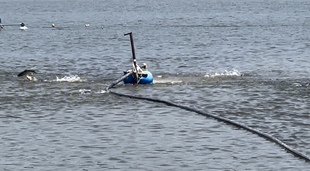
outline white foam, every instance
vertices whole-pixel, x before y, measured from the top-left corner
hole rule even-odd
[[[85,82],[86,80],[81,78],[77,75],[72,75],[68,76],[65,76],[61,78],[60,78],[56,76],[56,80],[54,81],[59,82]]]
[[[81,94],[90,94],[92,91],[88,89],[80,89],[79,92]]]
[[[104,94],[108,92],[109,91],[103,90],[102,90],[98,93],[100,94]]]
[[[161,79],[159,80],[155,80],[153,81],[155,85],[156,84],[169,84],[173,85],[174,84],[179,84],[183,82],[180,80],[173,80],[165,79]]]
[[[238,70],[234,69],[231,71],[224,70],[224,72],[207,73],[207,74],[203,76],[205,77],[209,77],[211,78],[225,76],[242,76],[242,75]]]
[[[109,92],[105,90],[96,91],[93,91],[90,89],[79,89],[79,93],[83,95],[88,94],[104,94]]]

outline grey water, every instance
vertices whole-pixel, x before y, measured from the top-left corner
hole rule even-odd
[[[310,156],[310,103],[310,63],[310,2],[306,0],[195,0],[191,1],[181,0],[124,0],[0,0],[0,17],[4,26],[0,34],[0,170],[37,170],[177,170],[223,170],[227,171],[242,170],[299,171],[309,170],[310,166],[306,161],[296,157],[275,144],[249,132],[204,116],[177,108],[157,103],[120,97],[106,92],[105,88],[123,75],[123,71],[131,68],[131,51],[129,39],[124,33],[133,32],[135,46],[138,64],[146,62],[155,79],[154,85],[117,85],[112,91],[121,93],[167,100],[203,111],[210,114],[227,118],[275,137],[301,153]],[[41,81],[31,82],[19,79],[16,74],[26,69],[33,69],[38,72],[35,76]],[[21,22],[25,23],[29,30],[21,31],[17,25]],[[57,27],[51,28],[53,22]]]

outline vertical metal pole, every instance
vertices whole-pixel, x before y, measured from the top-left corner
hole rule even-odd
[[[129,35],[130,35],[130,39],[132,52],[133,61],[134,71],[133,75],[134,73],[134,80],[136,85],[138,82],[138,78],[139,80],[138,76],[137,63],[135,53],[133,38],[132,33],[131,31],[130,33],[124,34],[124,36]]]

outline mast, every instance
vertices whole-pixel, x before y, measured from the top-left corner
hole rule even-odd
[[[128,36],[130,36],[131,48],[132,52],[133,64],[133,70],[134,82],[135,80],[134,84],[137,84],[139,79],[138,74],[138,70],[136,58],[135,53],[135,51],[133,39],[132,32],[129,33],[124,34],[124,36],[130,35]]]

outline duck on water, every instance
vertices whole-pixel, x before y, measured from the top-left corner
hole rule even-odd
[[[29,28],[23,23],[21,23],[20,26],[20,28],[18,29],[23,30],[27,30]]]

